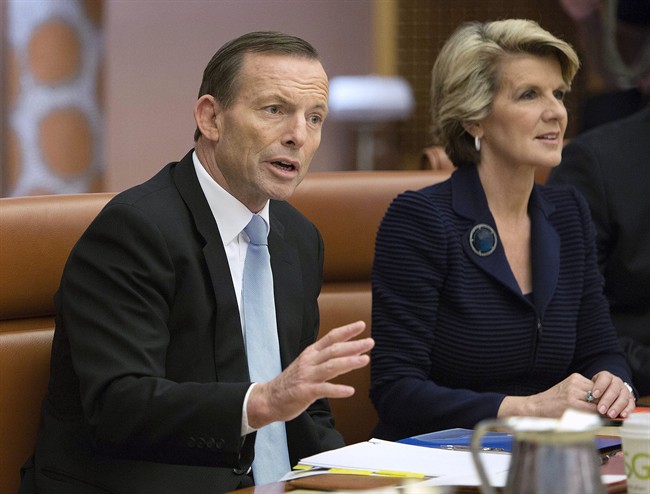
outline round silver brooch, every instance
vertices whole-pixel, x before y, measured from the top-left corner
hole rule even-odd
[[[486,256],[490,255],[495,251],[497,244],[497,236],[495,230],[490,226],[486,224],[479,224],[474,226],[470,232],[469,239],[470,246],[474,253],[480,256]]]

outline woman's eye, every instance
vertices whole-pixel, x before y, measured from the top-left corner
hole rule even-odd
[[[528,90],[524,92],[523,92],[521,96],[521,99],[533,99],[535,96],[536,92],[532,90]]]
[[[565,95],[566,95],[565,91],[559,90],[554,92],[555,98],[561,101],[562,101],[565,99]]]

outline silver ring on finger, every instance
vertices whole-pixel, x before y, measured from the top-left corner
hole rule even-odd
[[[585,396],[585,400],[589,403],[592,403],[595,399],[591,390],[588,390]]]

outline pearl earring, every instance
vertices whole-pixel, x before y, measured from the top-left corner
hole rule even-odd
[[[474,141],[476,151],[479,151],[480,153],[481,145],[480,138],[479,136],[475,136]]]

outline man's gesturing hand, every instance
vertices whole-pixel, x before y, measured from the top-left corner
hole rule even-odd
[[[372,349],[374,342],[371,338],[351,340],[365,330],[365,322],[359,321],[354,323],[331,330],[323,337],[308,347],[279,375],[271,381],[257,384],[251,391],[247,404],[248,422],[250,426],[257,429],[273,421],[288,421],[299,415],[316,400],[322,398],[344,398],[354,394],[354,387],[328,382],[337,376],[365,366],[369,363],[369,357],[366,353]]]

